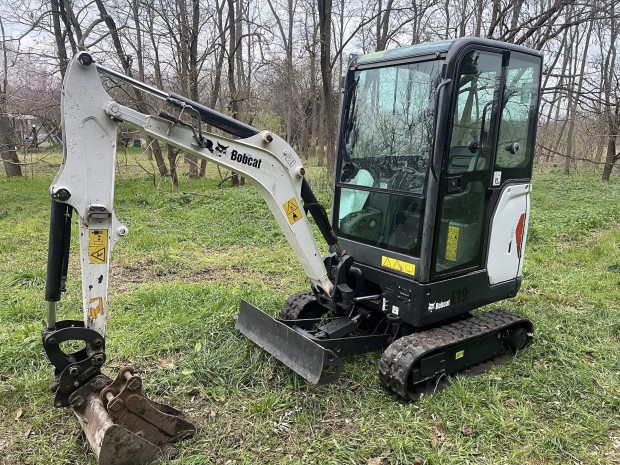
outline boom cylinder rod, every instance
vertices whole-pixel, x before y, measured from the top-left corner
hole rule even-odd
[[[250,137],[261,132],[256,128],[212,109],[181,95],[174,93],[169,93],[113,70],[101,65],[96,65],[99,72],[110,76],[127,83],[134,87],[157,97],[177,106],[188,105],[198,112],[204,122],[235,136],[242,138]]]
[[[97,64],[96,67],[99,72],[113,77],[129,84],[138,89],[151,94],[161,99],[166,100],[170,97],[170,94],[157,88],[144,83],[138,80],[132,78],[120,72],[115,71],[104,66]]]
[[[56,318],[57,302],[55,301],[49,301],[48,303],[47,318],[47,329],[53,330],[56,326]]]
[[[170,93],[169,103],[178,105],[175,100],[190,106],[200,114],[201,118],[204,122],[235,136],[242,138],[249,138],[261,132],[252,126],[244,123],[231,117],[221,113],[181,95],[174,93]]]
[[[338,239],[333,230],[326,212],[324,208],[320,204],[306,179],[304,178],[302,183],[301,192],[301,197],[304,203],[305,208],[310,212],[316,223],[327,244],[335,248],[337,253],[342,254],[338,245]]]

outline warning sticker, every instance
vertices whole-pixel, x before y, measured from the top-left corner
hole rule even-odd
[[[291,199],[283,204],[284,210],[288,218],[290,224],[293,224],[303,217],[299,206],[295,198],[291,198]]]
[[[89,229],[89,264],[101,264],[107,262],[108,231],[107,229]]]
[[[502,172],[500,171],[494,171],[493,176],[493,186],[500,186],[501,184]]]
[[[385,256],[382,256],[381,263],[382,266],[388,268],[407,274],[411,275],[415,275],[415,264],[399,260]]]
[[[458,359],[463,358],[464,354],[464,350],[460,350],[455,353],[455,359]]]
[[[448,228],[447,239],[446,244],[445,259],[453,262],[457,261],[457,254],[459,238],[460,228],[457,226],[450,225]]]
[[[89,301],[89,307],[90,315],[92,319],[96,319],[99,315],[103,313],[103,301],[102,297],[97,297],[95,298],[91,298]]]

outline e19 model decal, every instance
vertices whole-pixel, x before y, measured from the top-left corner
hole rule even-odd
[[[442,301],[429,302],[428,307],[428,312],[431,313],[434,311],[443,309],[453,305],[464,303],[467,299],[468,295],[468,289],[469,288],[465,287],[452,291],[450,299]]]

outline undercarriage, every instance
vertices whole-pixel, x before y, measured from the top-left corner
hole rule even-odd
[[[289,297],[282,308],[281,317],[276,320],[246,301],[241,302],[239,318],[236,326],[244,335],[314,385],[336,382],[342,371],[342,357],[383,350],[379,363],[379,379],[384,388],[407,401],[416,401],[440,380],[455,374],[462,373],[485,362],[501,361],[503,356],[523,349],[533,341],[533,325],[528,319],[506,312],[494,311],[475,316],[468,313],[460,316],[445,324],[437,325],[431,328],[417,329],[405,324],[394,314],[385,315],[358,305],[352,316],[334,316],[319,304],[311,291],[302,291]]]

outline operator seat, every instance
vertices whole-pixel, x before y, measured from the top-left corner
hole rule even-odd
[[[353,212],[362,210],[371,192],[354,189],[343,189],[341,192],[341,196],[339,210],[339,215],[341,219]],[[367,187],[372,187],[374,184],[374,179],[368,170],[364,169],[359,169],[355,176],[348,182],[349,184]]]

